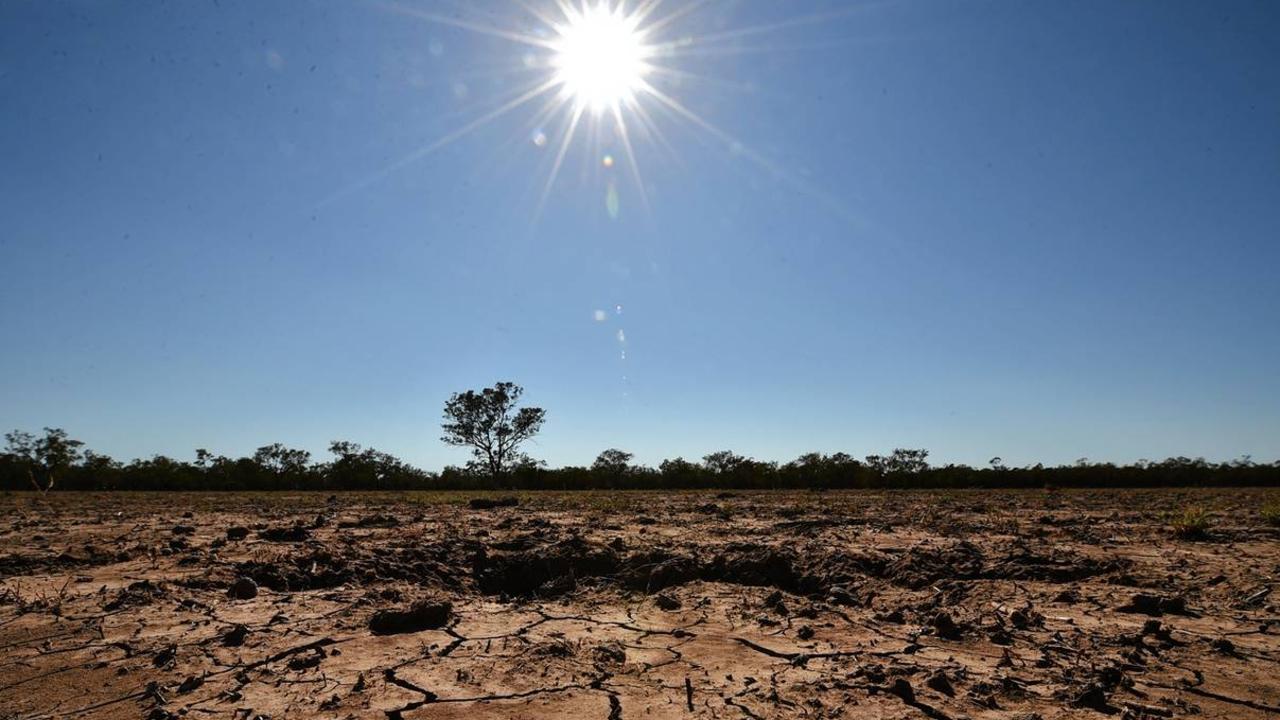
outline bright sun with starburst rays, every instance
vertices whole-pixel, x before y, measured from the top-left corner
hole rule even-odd
[[[700,75],[693,63],[718,54],[769,50],[768,45],[746,48],[734,47],[742,38],[766,36],[782,28],[821,21],[845,12],[789,17],[770,24],[725,29],[702,36],[689,31],[686,22],[705,0],[511,0],[510,13],[456,12],[444,15],[421,6],[388,5],[382,7],[405,16],[508,41],[525,47],[521,60],[506,69],[513,78],[532,75],[532,80],[494,98],[487,108],[462,126],[413,150],[378,172],[330,197],[326,202],[366,186],[515,111],[530,110],[535,147],[549,149],[549,169],[537,207],[540,213],[572,146],[584,136],[597,146],[616,147],[640,204],[648,207],[647,191],[636,146],[638,140],[672,149],[657,120],[685,123],[710,136],[735,157],[747,159],[776,177],[813,193],[800,178],[760,154],[686,105],[675,93],[707,82],[723,89],[734,84]],[[617,179],[610,176],[606,206],[614,217],[618,206]],[[612,170],[616,161],[611,153],[601,151],[600,166]]]
[[[557,36],[552,42],[551,66],[562,93],[577,106],[599,114],[633,102],[649,69],[647,61],[654,51],[646,43],[636,15],[627,13],[622,6],[614,7],[601,3],[578,8],[565,8],[565,20],[554,25]]]

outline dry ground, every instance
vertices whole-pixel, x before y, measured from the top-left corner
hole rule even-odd
[[[1262,491],[1032,491],[765,493],[600,493],[521,495],[519,506],[473,510],[462,496],[443,494],[246,495],[122,494],[0,497],[0,717],[215,718],[775,718],[1274,718],[1280,715],[1280,599],[1270,595],[1280,568],[1280,533],[1261,519]],[[1211,509],[1214,525],[1205,539],[1178,539],[1163,514],[1193,504]]]

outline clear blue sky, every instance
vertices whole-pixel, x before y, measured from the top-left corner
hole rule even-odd
[[[0,3],[0,429],[61,426],[96,449],[125,459],[161,453],[187,458],[197,446],[236,455],[275,440],[321,454],[330,439],[354,439],[433,470],[466,457],[438,442],[441,405],[451,392],[510,378],[550,417],[531,453],[553,465],[587,463],[604,447],[631,449],[643,463],[725,449],[784,461],[810,450],[876,453],[898,446],[928,447],[939,462],[1123,460],[1177,456],[1280,458],[1280,2],[1071,2],[712,2],[664,27],[663,39],[688,38],[687,52],[664,63],[696,77],[662,77],[662,89],[723,133],[722,137],[641,98],[666,143],[633,131],[647,209],[615,137],[571,144],[556,182],[540,204],[561,124],[534,125],[536,105],[524,106],[388,173],[382,171],[495,107],[542,71],[524,69],[529,47],[369,2],[14,2]],[[512,3],[411,4],[409,8],[528,33],[539,23]]]

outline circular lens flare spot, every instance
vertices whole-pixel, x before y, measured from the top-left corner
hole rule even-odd
[[[554,54],[552,60],[556,80],[567,97],[571,98],[579,110],[588,109],[597,114],[630,101],[641,86],[647,70],[646,59],[651,52],[644,42],[643,34],[637,29],[638,19],[602,2],[579,10],[565,9],[566,20],[555,27]]]

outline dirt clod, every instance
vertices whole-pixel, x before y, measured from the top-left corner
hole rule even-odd
[[[950,640],[956,640],[960,639],[963,633],[961,628],[953,619],[950,613],[944,610],[936,613],[932,619],[930,625],[938,637]]]
[[[1146,593],[1138,593],[1131,596],[1129,602],[1115,609],[1121,612],[1143,614],[1153,616],[1161,616],[1166,614],[1183,615],[1188,614],[1185,597],[1179,596],[1170,597]]]
[[[654,598],[654,603],[661,609],[667,611],[672,611],[679,610],[682,606],[681,601],[675,596],[669,593],[664,593],[657,594]]]
[[[267,528],[259,532],[259,538],[266,541],[275,542],[301,542],[307,540],[310,534],[306,527],[299,525],[291,525],[293,526]]]
[[[369,620],[369,628],[372,633],[378,635],[387,635],[417,632],[442,628],[447,625],[453,614],[451,602],[438,600],[420,600],[406,608],[378,610]]]
[[[257,583],[253,579],[246,577],[241,577],[236,579],[228,589],[227,594],[229,598],[240,600],[247,600],[255,598],[259,592]]]
[[[229,647],[238,647],[242,645],[247,637],[249,632],[247,627],[241,624],[237,624],[223,634],[221,638],[222,644]]]
[[[511,507],[515,507],[519,505],[519,499],[513,496],[509,496],[498,498],[474,498],[470,500],[468,504],[471,509],[476,510],[484,510]]]
[[[949,697],[955,697],[955,692],[954,687],[944,671],[940,670],[933,673],[927,678],[925,683],[927,687]]]

